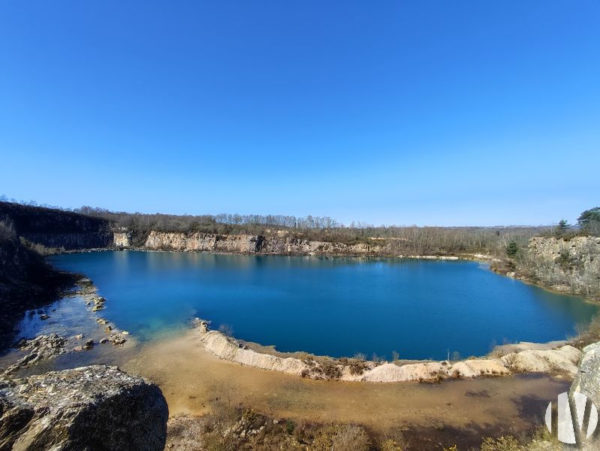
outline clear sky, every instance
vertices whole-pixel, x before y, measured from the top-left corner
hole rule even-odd
[[[259,213],[331,216],[345,223],[355,220],[376,224],[469,225],[546,224],[565,218],[573,222],[581,211],[600,204],[600,1],[480,1],[246,1],[5,1],[0,2],[0,195],[68,207],[90,205],[116,210],[179,213]]]

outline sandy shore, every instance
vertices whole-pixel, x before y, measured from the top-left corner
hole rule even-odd
[[[247,366],[313,379],[336,379],[344,381],[393,383],[398,382],[415,382],[440,381],[446,379],[455,379],[497,376],[524,373],[547,373],[571,379],[577,372],[577,364],[581,356],[581,351],[563,342],[553,342],[544,344],[528,343],[498,347],[489,357],[469,359],[457,362],[443,361],[432,361],[411,363],[401,362],[376,362],[353,359],[333,359],[308,355],[302,358],[275,352],[270,352],[264,347],[262,352],[216,330],[210,330],[207,322],[197,319],[193,328],[182,338],[197,348],[208,352],[221,359]]]
[[[250,406],[274,418],[293,418],[298,420],[365,424],[379,430],[404,424],[427,426],[448,426],[466,429],[474,424],[500,425],[508,431],[529,430],[537,425],[546,403],[569,386],[569,382],[542,375],[515,375],[499,378],[485,378],[454,380],[439,384],[408,382],[400,384],[368,384],[359,382],[314,380],[280,372],[260,369],[220,359],[199,345],[199,335],[185,334],[144,346],[137,355],[122,364],[124,370],[147,377],[158,383],[167,399],[171,416],[186,414],[200,416],[210,412],[212,401],[219,400],[236,405]]]

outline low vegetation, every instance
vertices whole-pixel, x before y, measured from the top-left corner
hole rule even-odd
[[[365,450],[399,451],[407,449],[441,449],[451,451],[458,451],[464,449],[477,449],[492,451],[559,450],[559,444],[546,430],[541,428],[531,434],[517,437],[511,435],[479,437],[477,432],[469,429],[461,430],[440,428],[432,430],[404,425],[381,432],[376,432],[363,425],[357,424],[338,424],[310,422],[288,418],[281,419],[273,418],[242,406],[232,406],[219,398],[211,402],[211,413],[202,417],[181,416],[170,419],[166,448],[186,450],[204,449],[208,450],[273,449],[325,451]]]
[[[246,407],[233,407],[219,400],[215,400],[211,405],[211,414],[198,418],[190,417],[176,418],[170,421],[167,448],[180,449],[233,450],[246,449],[256,449],[317,450],[322,451],[351,449],[361,451],[375,449],[373,439],[367,430],[362,426],[347,424],[319,424],[289,419],[273,419]]]

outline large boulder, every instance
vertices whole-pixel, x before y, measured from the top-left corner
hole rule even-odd
[[[572,392],[581,392],[587,396],[595,405],[600,410],[600,342],[586,346],[583,350],[583,356],[580,361],[579,370],[572,384]]]
[[[0,381],[0,450],[46,449],[51,450],[113,450],[117,449],[162,450],[165,444],[168,413],[166,401],[159,388],[141,378],[128,375],[115,367],[97,365],[67,370],[47,373],[26,378]]]
[[[591,401],[600,414],[600,342],[586,346],[583,350],[583,355],[581,359],[578,372],[572,384],[570,392],[572,397],[576,393],[582,393]],[[590,439],[584,440],[580,449],[587,450],[596,450],[600,449],[600,424],[598,424],[595,432]]]

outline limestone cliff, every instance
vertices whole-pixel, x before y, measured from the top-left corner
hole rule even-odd
[[[582,295],[591,298],[600,299],[600,237],[580,236],[568,239],[552,237],[535,237],[530,240],[527,250],[517,264],[518,271],[528,278],[550,288],[567,293]]]
[[[126,231],[113,231],[113,246],[120,248],[128,248],[132,246],[131,236],[130,232]]]
[[[353,244],[308,240],[299,238],[283,233],[276,233],[267,236],[242,234],[236,235],[225,235],[200,233],[161,232],[151,231],[144,244],[144,248],[155,250],[202,251],[218,252],[277,254],[285,255],[289,254],[312,255],[326,254],[331,255],[366,255],[379,253],[383,248],[378,245],[370,245],[363,243]]]

